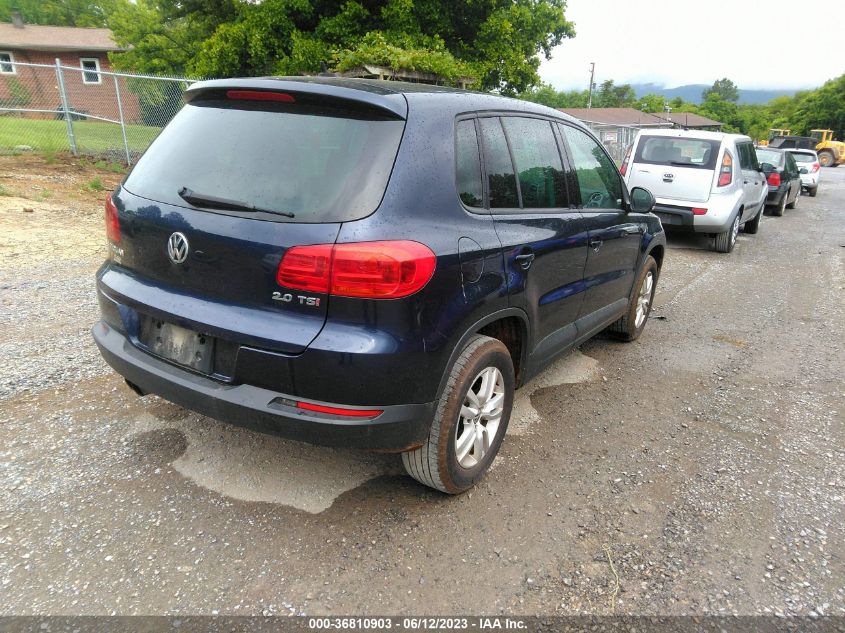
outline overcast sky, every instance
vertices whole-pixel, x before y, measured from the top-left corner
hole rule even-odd
[[[576,38],[566,40],[553,51],[552,60],[542,62],[540,73],[542,79],[559,89],[584,89],[588,87],[590,62],[596,62],[596,84],[611,78],[617,83],[656,83],[671,87],[687,84],[712,84],[717,78],[728,77],[741,88],[813,88],[845,72],[845,52],[840,44],[823,44],[821,35],[827,32],[840,41],[845,30],[845,0],[633,0],[567,0],[566,18],[575,23]]]

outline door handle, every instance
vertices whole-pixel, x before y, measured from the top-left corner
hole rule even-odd
[[[593,249],[594,251],[598,251],[602,245],[603,241],[597,238],[590,238],[588,242],[589,247]]]
[[[514,259],[520,268],[527,271],[531,266],[536,255],[532,252],[527,252],[516,256]]]

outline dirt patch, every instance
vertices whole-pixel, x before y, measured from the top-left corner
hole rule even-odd
[[[118,167],[104,163],[102,169],[87,160],[64,156],[23,155],[19,156],[0,156],[0,257],[5,269],[27,268],[50,260],[78,262],[102,260],[106,255],[103,223],[103,206],[105,198],[120,182],[122,174],[110,170]]]

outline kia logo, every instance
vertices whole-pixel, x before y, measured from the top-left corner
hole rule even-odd
[[[178,264],[184,263],[188,257],[189,249],[189,244],[185,235],[180,232],[175,232],[169,237],[167,245],[167,252],[170,259],[173,263]]]

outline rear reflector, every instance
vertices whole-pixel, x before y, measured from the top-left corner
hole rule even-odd
[[[692,208],[692,213],[695,215],[703,215],[707,213],[708,209],[706,208]]]
[[[383,413],[383,410],[371,410],[349,409],[313,404],[302,402],[297,402],[297,408],[306,410],[335,415],[351,417],[375,417]]]
[[[105,210],[105,216],[107,236],[108,240],[115,243],[120,243],[121,239],[121,234],[117,208],[112,199],[111,193],[106,197]]]
[[[243,100],[271,101],[289,103],[295,103],[295,97],[286,93],[264,91],[246,90],[228,90],[226,94],[229,99]]]
[[[437,258],[428,247],[418,242],[402,240],[349,243],[333,245],[327,244],[293,247],[286,252],[277,270],[277,283],[288,288],[354,298],[399,298],[411,295],[426,285],[433,275]]]
[[[781,177],[779,172],[773,172],[768,175],[767,180],[768,184],[772,186],[781,186]]]
[[[729,185],[732,181],[732,167],[733,161],[732,156],[729,151],[726,150],[723,156],[722,162],[719,174],[718,185],[720,187]]]

